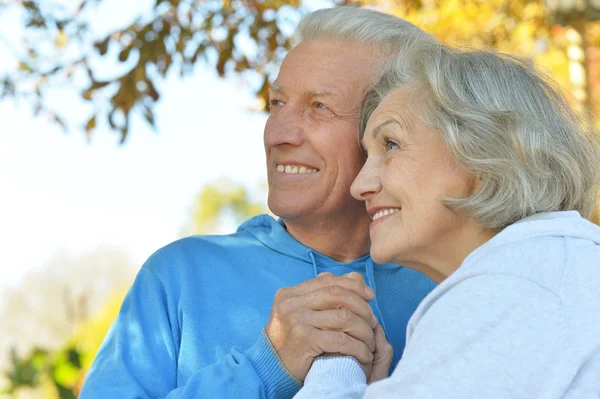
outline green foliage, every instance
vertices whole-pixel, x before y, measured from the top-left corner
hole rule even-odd
[[[6,393],[11,394],[15,393],[17,389],[24,387],[35,388],[39,383],[39,377],[43,370],[46,363],[46,359],[48,355],[47,351],[39,349],[34,349],[30,355],[25,358],[20,358],[17,353],[14,347],[11,351],[11,368],[5,374],[10,383]]]
[[[104,338],[118,313],[124,297],[124,292],[118,292],[109,297],[99,312],[80,326],[75,333],[65,341],[64,345],[57,350],[52,351],[35,347],[25,356],[19,356],[13,348],[11,355],[11,362],[4,374],[10,385],[0,394],[14,395],[25,389],[32,389],[43,392],[45,398],[68,399],[76,398],[83,383],[86,374]]]
[[[184,234],[203,234],[215,232],[220,219],[225,212],[233,218],[233,222],[237,225],[250,218],[259,214],[268,213],[267,207],[261,202],[252,201],[248,191],[245,187],[229,182],[228,181],[206,185],[199,194],[193,208],[191,229]]]
[[[50,381],[50,384],[56,393],[56,397],[60,399],[76,399],[80,380],[81,380],[82,368],[81,353],[73,346],[68,346],[58,351],[53,352],[40,348],[33,348],[29,354],[22,357],[18,356],[14,348],[11,353],[11,363],[5,375],[10,383],[4,394],[13,395],[23,388],[39,388],[43,383],[43,381]]]

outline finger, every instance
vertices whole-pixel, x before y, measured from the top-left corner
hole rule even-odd
[[[364,343],[372,353],[376,348],[374,332],[373,328],[361,318],[349,310],[343,308],[339,309],[316,311],[305,311],[305,322],[318,329],[328,331],[336,331],[343,332]]]
[[[394,350],[387,339],[383,330],[382,324],[378,324],[373,331],[373,337],[375,340],[375,352],[391,357],[395,356],[394,355]]]
[[[352,356],[361,363],[368,364],[373,361],[373,354],[364,343],[342,332],[332,331],[325,331],[317,329],[314,329],[312,333],[313,338],[312,342],[316,344],[320,353],[337,353],[348,356]]]
[[[317,311],[321,310],[339,309],[343,308],[348,310],[360,317],[369,325],[373,328],[378,324],[377,320],[370,305],[363,299],[352,292],[335,285],[322,288],[299,297],[293,299],[297,301],[296,306],[307,308]]]
[[[349,272],[351,273],[344,274],[343,277],[349,278],[364,283],[364,278],[361,273],[355,272]]]
[[[335,276],[329,273],[323,273],[312,280],[308,280],[290,289],[295,295],[302,295],[330,286],[338,286],[352,292],[367,301],[371,300],[376,296],[373,290],[362,282],[354,279],[340,276]]]
[[[393,357],[393,348],[386,339],[385,334],[380,324],[374,329],[374,337],[376,344],[376,348],[374,353],[374,357],[371,374],[369,379],[369,383],[375,382],[388,377],[389,371]]]
[[[375,328],[374,331],[374,337],[376,344],[377,345],[376,350],[381,352],[385,349],[390,349],[391,347],[385,335],[383,328],[379,323]]]

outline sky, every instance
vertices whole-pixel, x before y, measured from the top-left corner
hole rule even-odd
[[[266,173],[262,137],[266,114],[248,110],[256,105],[256,99],[239,79],[220,79],[209,69],[200,66],[190,78],[171,77],[161,85],[162,97],[156,109],[158,132],[152,131],[140,118],[134,121],[125,145],[119,145],[117,135],[102,128],[98,129],[89,143],[80,130],[66,134],[50,121],[32,116],[28,107],[5,101],[0,104],[0,290],[0,303],[7,288],[16,287],[26,274],[41,269],[50,258],[58,253],[76,255],[103,245],[125,248],[137,267],[155,250],[180,237],[183,226],[189,218],[193,200],[204,185],[223,178],[251,187],[256,187],[264,181]],[[148,0],[136,2],[119,2],[119,13],[113,13],[118,0],[106,0],[109,4],[96,16],[96,20],[116,25],[127,23]],[[0,19],[0,34],[15,42],[20,28],[14,15],[2,15]],[[0,72],[14,67],[15,59],[7,48],[0,42]],[[135,4],[135,8],[127,9],[126,4]]]

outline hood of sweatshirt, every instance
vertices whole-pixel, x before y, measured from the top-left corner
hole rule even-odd
[[[548,212],[536,214],[520,220],[505,228],[487,242],[475,250],[463,261],[463,265],[474,260],[479,254],[510,243],[541,237],[565,237],[589,240],[596,244],[600,244],[600,227],[584,218],[576,211],[560,211],[556,212]]]
[[[344,274],[351,271],[355,271],[363,274],[366,283],[377,293],[377,289],[374,277],[374,270],[397,268],[402,267],[394,264],[378,264],[374,263],[368,254],[349,263],[344,263],[338,262],[302,244],[288,233],[284,223],[281,219],[276,220],[268,215],[260,215],[251,219],[244,223],[238,228],[238,232],[245,232],[253,236],[268,248],[281,254],[301,260],[310,264],[313,269],[313,276],[316,277],[319,273],[327,271],[332,272],[332,274],[339,275],[339,270],[344,270]],[[375,309],[376,314],[380,314],[377,303],[377,299],[371,301],[371,306]],[[384,330],[386,325],[381,319]]]
[[[596,244],[600,244],[600,227],[584,218],[576,211],[561,211],[559,212],[552,212],[540,213],[523,219],[507,227],[488,242],[488,244],[499,245],[506,243],[539,237],[566,237],[590,240]]]
[[[268,215],[260,215],[250,219],[244,223],[238,228],[238,232],[245,232],[253,236],[267,247],[274,251],[312,264],[315,269],[315,276],[320,273],[328,269],[342,266],[360,272],[367,273],[370,281],[368,281],[369,285],[373,284],[372,277],[373,269],[399,268],[400,266],[392,264],[385,264],[381,265],[373,262],[368,254],[349,263],[344,263],[338,262],[304,245],[289,234],[284,223],[281,219],[276,220],[272,217]]]

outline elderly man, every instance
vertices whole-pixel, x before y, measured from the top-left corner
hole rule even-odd
[[[156,251],[144,264],[94,362],[81,393],[81,398],[267,398],[292,397],[300,388],[314,358],[324,353],[339,353],[353,356],[366,365],[371,364],[375,348],[374,329],[379,322],[395,350],[394,365],[404,346],[406,323],[421,299],[435,286],[432,281],[419,273],[393,264],[376,265],[368,255],[370,218],[362,203],[352,198],[348,189],[365,161],[357,142],[359,108],[363,96],[382,64],[415,41],[435,41],[432,37],[404,20],[374,11],[347,7],[317,11],[304,18],[298,30],[299,44],[289,52],[271,89],[271,113],[264,132],[269,188],[269,208],[280,217],[279,221],[263,214],[244,223],[234,235],[189,237]],[[354,279],[342,277],[352,271]]]

